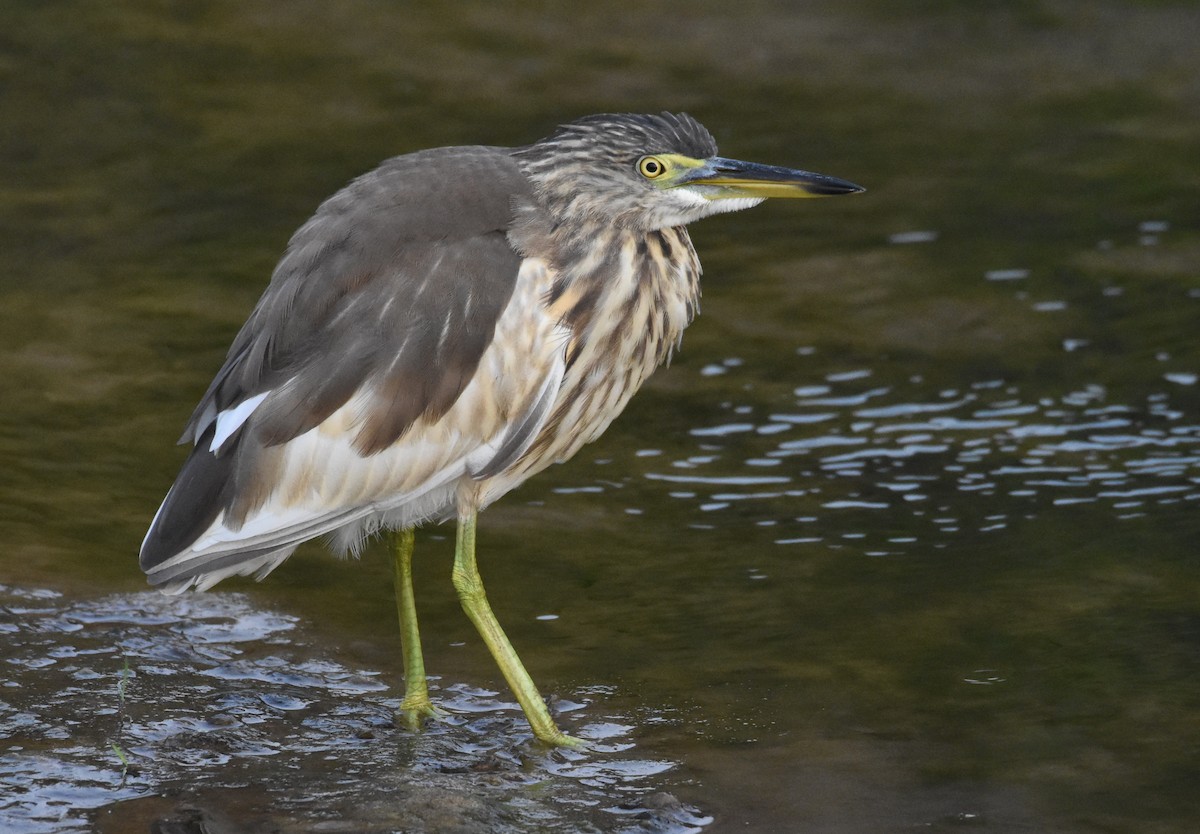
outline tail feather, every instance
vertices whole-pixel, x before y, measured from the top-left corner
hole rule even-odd
[[[149,578],[152,584],[163,593],[173,595],[184,592],[194,587],[197,591],[205,591],[224,579],[236,575],[252,575],[259,581],[290,556],[296,547],[290,547],[271,551],[255,556],[244,553],[231,554],[206,560],[201,568],[194,567],[164,572],[160,575],[151,574]]]
[[[144,567],[150,583],[169,593],[176,593],[192,586],[204,591],[224,578],[235,575],[254,575],[260,579],[280,564],[303,542],[329,532],[372,511],[369,506],[314,517],[302,509],[282,516],[268,513],[257,516],[235,530],[225,526],[220,515],[194,541],[151,567]]]

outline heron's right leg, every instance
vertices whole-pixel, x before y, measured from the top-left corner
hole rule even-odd
[[[563,733],[555,724],[543,699],[497,620],[488,602],[476,562],[475,548],[476,512],[472,510],[459,515],[456,540],[456,550],[452,578],[463,608],[487,646],[523,710],[536,737],[546,744],[565,747],[582,747],[585,743]]]
[[[400,627],[402,656],[405,669],[405,694],[399,713],[404,723],[411,729],[419,729],[422,719],[437,715],[438,711],[429,698],[418,626],[413,588],[411,563],[414,547],[414,532],[411,527],[393,533],[391,542],[393,550],[395,594]]]

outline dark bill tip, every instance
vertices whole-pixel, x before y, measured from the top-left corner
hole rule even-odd
[[[833,196],[866,192],[865,188],[849,181],[834,177],[824,176],[819,176],[805,185],[806,190],[817,196]]]
[[[717,157],[709,160],[685,181],[700,185],[711,186],[721,190],[715,198],[736,197],[814,197],[835,196],[864,192],[865,188],[847,180],[807,171]]]

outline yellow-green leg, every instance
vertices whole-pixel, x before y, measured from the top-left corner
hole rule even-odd
[[[556,726],[543,699],[497,620],[487,600],[482,581],[477,568],[475,553],[476,512],[472,511],[459,517],[456,541],[456,551],[452,579],[464,611],[475,626],[487,646],[523,710],[536,737],[547,744],[568,747],[582,747],[584,743],[561,732]]]
[[[437,715],[438,711],[429,698],[418,626],[412,580],[412,558],[414,547],[414,530],[409,528],[394,533],[392,541],[395,571],[394,576],[396,602],[400,628],[402,656],[405,669],[405,695],[399,713],[405,725],[414,730],[419,729],[423,719]]]

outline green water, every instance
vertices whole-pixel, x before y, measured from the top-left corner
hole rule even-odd
[[[1190,3],[762,3],[595,3],[565,11],[544,3],[35,3],[0,9],[0,632],[0,827],[11,831],[142,830],[196,806],[238,830],[885,831],[1193,832],[1200,822],[1200,569],[1200,168],[1200,48],[1194,36],[1200,15]],[[866,185],[860,198],[767,205],[693,227],[705,271],[703,313],[670,368],[660,372],[600,441],[511,494],[482,518],[479,559],[494,607],[567,730],[594,738],[602,751],[578,759],[534,747],[449,587],[450,529],[418,535],[417,588],[435,697],[457,716],[415,738],[390,725],[402,680],[385,550],[345,565],[308,546],[262,584],[229,581],[210,595],[166,601],[146,591],[135,557],[142,534],[183,458],[174,441],[295,227],[344,182],[392,154],[440,144],[528,142],[578,114],[687,109],[714,131],[724,155],[818,170]]]

